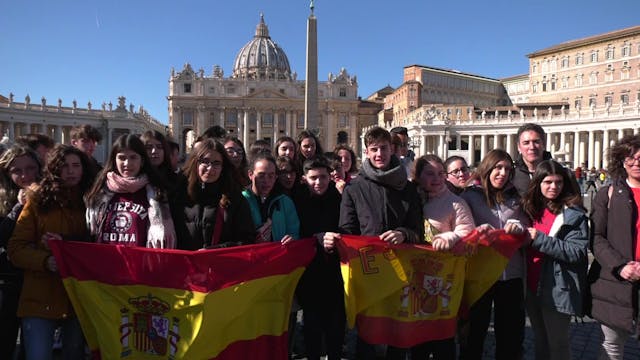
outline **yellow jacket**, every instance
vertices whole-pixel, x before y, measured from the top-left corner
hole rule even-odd
[[[85,206],[73,209],[57,207],[43,214],[36,204],[28,200],[19,216],[14,232],[8,243],[8,254],[11,261],[16,267],[24,269],[24,283],[20,298],[17,316],[22,317],[38,317],[50,319],[62,319],[74,313],[65,290],[59,273],[54,273],[46,269],[46,259],[53,254],[41,241],[43,234],[49,232],[61,234],[64,240],[86,240],[88,236],[85,220]]]

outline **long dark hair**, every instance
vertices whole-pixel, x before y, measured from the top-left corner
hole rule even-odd
[[[115,140],[110,151],[108,158],[103,169],[98,176],[92,188],[89,192],[86,197],[89,202],[98,194],[100,193],[105,185],[107,173],[112,172],[118,173],[116,163],[116,157],[118,153],[128,149],[138,154],[141,158],[141,166],[139,175],[147,175],[150,184],[156,188],[157,195],[156,199],[166,201],[166,181],[160,176],[155,168],[151,164],[144,145],[142,141],[137,135],[129,134],[123,134]]]
[[[222,158],[222,167],[220,175],[217,181],[222,197],[219,204],[224,206],[228,203],[231,193],[240,191],[239,185],[234,178],[234,167],[225,155],[225,149],[223,144],[211,138],[207,138],[199,142],[197,147],[194,148],[189,159],[183,168],[183,173],[187,179],[187,193],[190,200],[195,203],[199,200],[206,200],[201,198],[201,193],[202,185],[198,174],[199,160],[206,154],[210,152],[218,152]]]
[[[298,134],[297,139],[297,143],[296,156],[301,166],[306,159],[302,153],[301,148],[301,144],[304,139],[310,138],[314,140],[315,144],[316,151],[314,157],[323,154],[324,152],[321,145],[319,140],[313,132],[309,130],[303,130]]]
[[[247,172],[248,166],[248,162],[247,153],[243,143],[240,139],[235,136],[227,135],[224,139],[222,143],[224,146],[227,142],[231,141],[242,149],[242,159],[240,165],[236,168],[234,166],[233,176],[236,181],[242,186],[240,187],[246,187],[250,182]],[[224,157],[228,157],[226,150],[223,154]]]
[[[47,212],[58,206],[76,208],[83,207],[82,196],[91,186],[95,177],[90,161],[86,154],[82,151],[70,145],[58,144],[49,152],[47,161],[43,173],[43,178],[35,189],[30,193],[29,198],[37,203],[41,211]],[[82,169],[82,176],[78,186],[80,192],[75,192],[70,189],[65,188],[61,176],[62,169],[65,164],[65,157],[68,155],[77,155],[81,161]],[[77,198],[73,196],[77,194]]]
[[[582,197],[579,191],[575,186],[569,174],[569,170],[564,168],[558,162],[551,160],[545,160],[538,164],[528,188],[527,192],[522,200],[523,209],[528,214],[531,219],[538,221],[541,219],[544,209],[547,208],[554,214],[559,214],[562,210],[564,206],[577,206],[582,207]],[[563,181],[562,191],[555,199],[551,200],[544,198],[541,193],[541,183],[546,177],[552,175],[560,175]]]
[[[39,182],[42,176],[42,166],[39,158],[36,152],[29,147],[16,144],[4,152],[0,158],[0,216],[6,216],[11,210],[18,200],[17,197],[20,190],[20,187],[12,181],[10,171],[11,165],[15,159],[24,156],[31,158],[37,166],[37,174],[34,181],[35,183]]]
[[[609,156],[608,171],[610,176],[614,179],[626,179],[628,175],[623,165],[625,158],[633,156],[640,148],[640,135],[627,135],[620,139],[614,146],[609,149]]]
[[[513,161],[510,155],[506,151],[499,149],[494,149],[487,153],[477,168],[475,175],[480,180],[486,203],[491,207],[503,203],[508,195],[511,195],[513,188],[511,185],[511,180],[514,174],[513,169],[509,172],[509,181],[503,188],[499,189],[493,187],[490,180],[490,176],[492,171],[498,162],[502,161],[506,161],[513,167]]]
[[[154,139],[160,142],[163,148],[163,159],[162,163],[158,167],[158,173],[162,176],[166,176],[168,181],[170,179],[173,173],[171,166],[171,150],[167,140],[165,136],[161,133],[155,130],[147,130],[139,136],[145,146],[150,139]],[[146,152],[146,146],[145,149]]]
[[[344,150],[350,153],[351,159],[351,167],[348,169],[344,169],[346,174],[353,174],[358,172],[357,161],[355,153],[351,147],[346,144],[342,143],[335,146],[335,147],[333,152],[336,156],[340,150]]]

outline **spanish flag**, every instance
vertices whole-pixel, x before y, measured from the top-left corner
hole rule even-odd
[[[60,273],[89,345],[96,358],[109,359],[252,359],[258,354],[262,359],[286,359],[288,355],[287,335],[288,321],[295,287],[306,266],[315,254],[314,239],[292,241],[284,246],[278,243],[269,243],[195,252],[153,249],[61,241],[50,242]]]
[[[352,236],[344,235],[338,244],[345,292],[345,302],[348,323],[352,327],[356,324],[359,336],[365,341],[374,344],[385,344],[406,348],[428,341],[450,338],[455,336],[459,311],[466,309],[483,295],[499,277],[511,256],[524,243],[522,238],[504,234],[504,230],[495,230],[483,235],[474,232],[460,241],[452,252],[436,252],[428,245],[405,244],[392,246],[376,237]]]

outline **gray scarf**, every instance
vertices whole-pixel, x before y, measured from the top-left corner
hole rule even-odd
[[[369,159],[365,159],[362,166],[361,173],[368,178],[385,186],[387,186],[397,190],[403,190],[407,183],[407,176],[405,168],[401,164],[399,159],[394,155],[392,154],[388,170],[383,170],[375,168],[370,163]]]

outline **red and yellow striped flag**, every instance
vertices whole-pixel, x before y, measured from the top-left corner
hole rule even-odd
[[[386,344],[406,348],[428,341],[454,337],[459,311],[467,308],[481,297],[499,277],[511,256],[522,244],[522,239],[506,234],[500,229],[481,236],[475,231],[460,242],[452,252],[436,252],[430,246],[412,244],[390,245],[374,237],[342,235],[342,239],[338,244],[341,260],[341,267],[345,291],[345,302],[349,326],[357,325],[359,336],[370,344]]]
[[[255,358],[255,353],[266,359],[286,359],[288,355],[287,334],[288,322],[294,290],[299,279],[315,252],[314,239],[292,241],[284,246],[277,243],[271,243],[193,252],[174,250],[163,250],[61,241],[50,242],[65,286],[79,319],[88,344],[96,356],[105,359],[230,359]]]

